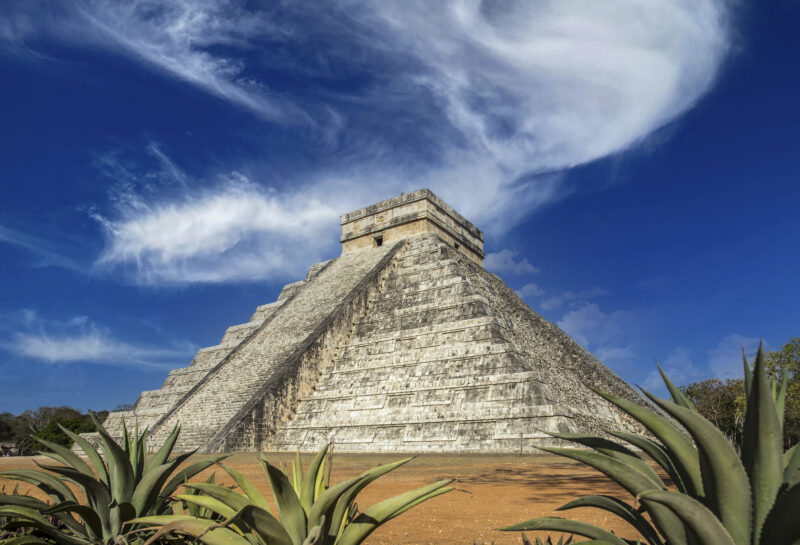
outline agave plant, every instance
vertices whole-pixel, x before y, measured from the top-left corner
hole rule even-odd
[[[201,494],[182,494],[177,496],[182,502],[209,510],[214,514],[210,517],[192,516],[191,514],[141,517],[131,522],[151,526],[140,531],[159,529],[147,543],[169,534],[180,534],[192,537],[208,545],[357,545],[379,526],[427,500],[451,490],[447,485],[452,481],[444,480],[404,493],[380,502],[359,513],[355,501],[361,490],[376,479],[408,462],[410,458],[371,469],[351,479],[330,487],[331,460],[329,446],[325,445],[318,453],[303,474],[299,453],[290,473],[269,463],[262,455],[261,463],[275,499],[278,517],[274,516],[266,500],[253,483],[233,468],[223,466],[241,490],[241,494],[229,488],[214,484],[186,484],[187,488]]]
[[[562,506],[560,511],[589,506],[605,510],[629,523],[649,545],[796,545],[800,542],[800,452],[797,445],[784,453],[782,444],[783,408],[786,392],[786,379],[779,388],[765,373],[763,350],[760,346],[752,371],[744,357],[747,406],[741,456],[733,447],[721,431],[700,415],[686,395],[659,369],[671,395],[671,401],[661,399],[645,391],[645,395],[686,430],[691,440],[672,422],[647,408],[608,394],[596,392],[639,421],[654,437],[612,431],[608,433],[649,456],[669,477],[675,486],[669,487],[642,457],[622,444],[607,439],[577,434],[551,434],[578,443],[592,450],[549,448],[543,450],[579,461],[600,470],[634,496],[634,505],[610,496],[584,496]],[[542,530],[567,532],[618,545],[631,543],[602,528],[587,523],[546,516],[503,528],[507,531]]]
[[[43,469],[19,469],[0,472],[0,476],[33,485],[50,498],[47,502],[17,492],[0,495],[0,519],[6,519],[2,529],[6,531],[29,530],[23,542],[19,536],[0,540],[1,545],[35,545],[39,543],[78,545],[119,543],[123,541],[122,526],[136,517],[171,512],[169,496],[190,478],[225,457],[220,456],[195,462],[178,471],[178,467],[195,452],[189,452],[169,459],[180,431],[177,426],[159,450],[147,461],[146,456],[147,428],[140,435],[137,428],[131,436],[123,422],[123,444],[116,443],[98,421],[93,420],[98,430],[101,453],[85,439],[65,428],[60,427],[85,453],[86,461],[68,448],[39,438],[34,438],[48,450],[41,453],[63,465],[39,465]],[[76,495],[71,487],[75,487],[82,493]]]

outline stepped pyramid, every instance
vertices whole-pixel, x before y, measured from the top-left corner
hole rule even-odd
[[[143,392],[132,410],[111,413],[105,424],[111,433],[121,437],[121,421],[151,428],[150,448],[157,448],[177,423],[183,428],[176,449],[205,451],[312,450],[333,439],[338,451],[512,452],[561,443],[544,432],[599,432],[604,428],[638,430],[637,425],[588,388],[592,386],[637,402],[642,400],[630,387],[562,331],[533,311],[499,278],[483,269],[483,233],[429,190],[418,190],[341,216],[342,256],[311,266],[305,279],[285,286],[277,301],[258,307],[249,322],[228,328],[219,345],[199,350],[189,367],[171,371],[160,390]]]

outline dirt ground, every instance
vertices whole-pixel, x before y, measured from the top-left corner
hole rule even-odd
[[[590,522],[615,531],[619,536],[631,538],[637,536],[628,526],[602,511],[584,508],[565,513],[554,512],[556,508],[579,496],[589,494],[607,494],[630,500],[630,496],[599,472],[553,455],[436,455],[424,454],[416,457],[407,464],[373,483],[360,494],[357,501],[361,510],[385,498],[443,479],[455,479],[456,490],[418,506],[376,530],[366,541],[367,545],[406,544],[521,544],[519,533],[499,532],[496,528],[541,516],[560,516]],[[332,484],[354,476],[369,468],[405,457],[392,455],[358,455],[337,453],[334,457]],[[254,454],[234,454],[223,462],[239,470],[259,486],[270,500],[269,487]],[[40,457],[0,457],[0,470],[35,466],[34,460],[45,461]],[[223,484],[233,484],[233,480],[219,467],[213,469]],[[291,459],[289,454],[274,454],[267,457],[274,463]],[[213,470],[208,469],[199,477],[203,480]],[[304,467],[311,456],[303,456]],[[0,487],[6,484],[0,478]]]

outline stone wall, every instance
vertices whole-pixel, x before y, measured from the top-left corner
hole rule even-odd
[[[282,420],[272,442],[267,437],[264,447],[271,450],[313,450],[329,439],[335,440],[339,451],[513,452],[562,443],[545,434],[549,431],[576,432],[588,425],[632,429],[636,426],[622,418],[618,411],[586,387],[594,379],[600,387],[636,397],[627,386],[556,327],[538,316],[498,279],[468,259],[437,235],[428,234],[410,238],[385,272],[349,335],[337,335],[340,345],[332,364],[323,366],[316,388],[301,393],[295,415]]]

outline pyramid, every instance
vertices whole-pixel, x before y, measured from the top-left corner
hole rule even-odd
[[[159,447],[176,424],[182,426],[176,449],[207,451],[313,451],[326,441],[334,441],[339,452],[516,452],[562,443],[546,432],[600,432],[605,428],[637,431],[637,424],[589,389],[595,388],[641,403],[639,394],[560,329],[537,314],[498,277],[483,269],[483,232],[425,188],[341,216],[342,256],[311,266],[304,280],[286,285],[275,302],[259,306],[248,322],[228,328],[219,345],[200,349],[190,365],[170,372],[161,389],[143,392],[131,411],[111,412],[104,425],[114,435],[121,437],[122,421],[151,429],[150,449]]]

